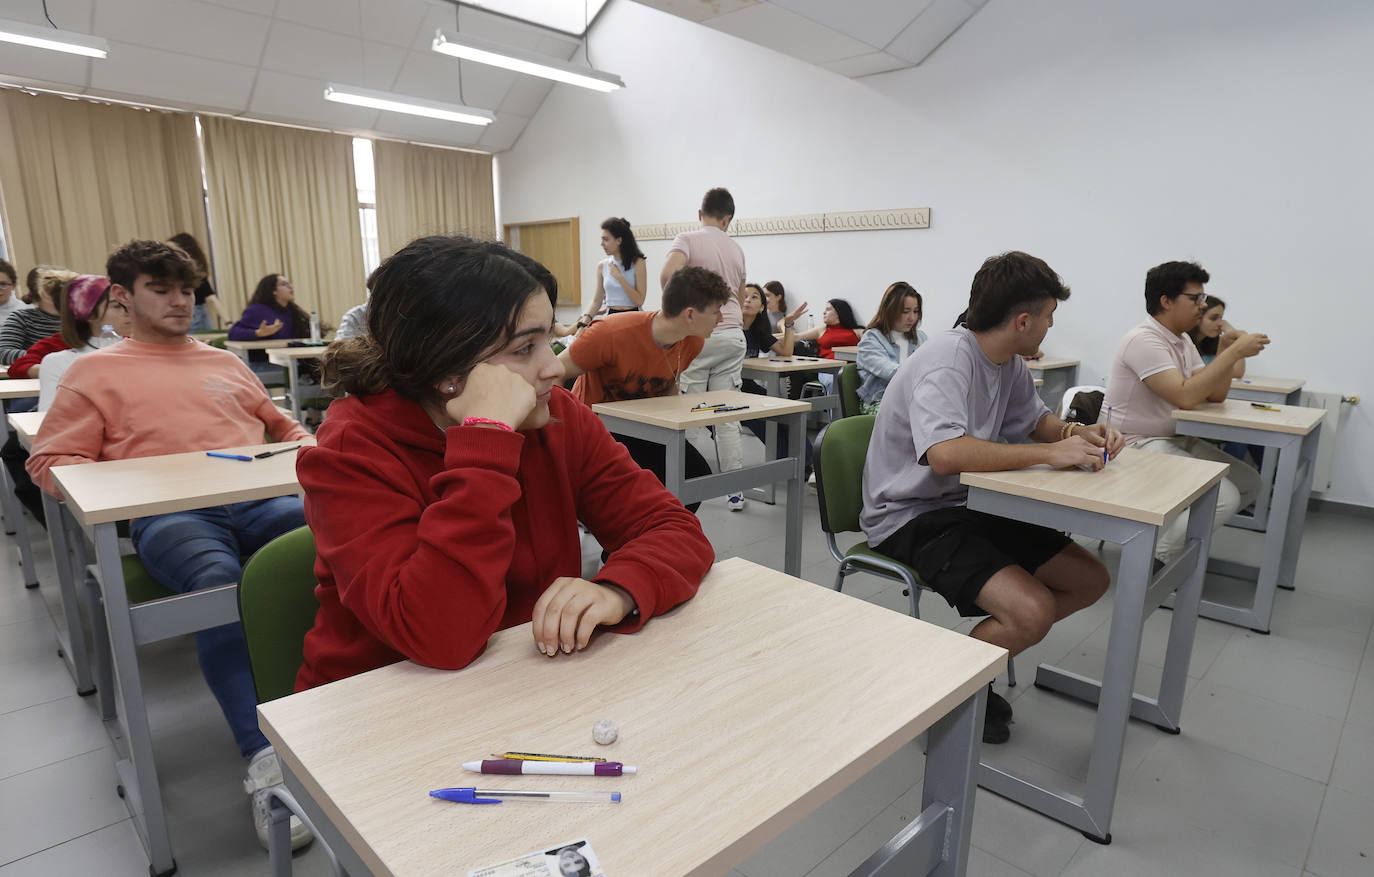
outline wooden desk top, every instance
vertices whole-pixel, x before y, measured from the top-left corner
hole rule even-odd
[[[843,346],[836,346],[831,348],[832,352],[837,355],[841,354],[845,354],[857,356],[859,349],[859,345],[847,345]]]
[[[29,379],[10,379],[0,382],[0,400],[37,397],[40,393],[40,382],[36,377]]]
[[[229,340],[225,342],[226,349],[233,350],[268,350],[288,347],[290,339],[268,339],[264,340],[245,341]]]
[[[1077,366],[1080,364],[1080,360],[1052,357],[1047,355],[1038,360],[1026,360],[1026,365],[1032,370],[1051,370],[1061,368]]]
[[[50,471],[58,487],[67,498],[69,510],[85,526],[140,517],[294,494],[300,490],[296,475],[296,453],[286,453],[251,462],[209,457],[204,451],[53,467]],[[313,439],[306,442],[296,441],[217,450],[250,455],[265,450],[312,443]]]
[[[753,419],[767,416],[811,411],[810,403],[735,391],[708,391],[699,393],[615,402],[593,404],[592,409],[595,413],[609,415],[649,425],[678,430]],[[722,403],[732,406],[749,406],[744,410],[721,412],[691,412],[692,406],[703,402]]]
[[[37,433],[44,417],[46,412],[32,412],[8,414],[8,423],[15,431],[20,444],[27,450],[31,448],[33,440]]]
[[[1240,389],[1287,394],[1301,389],[1305,384],[1305,379],[1295,379],[1259,376],[1246,376],[1248,377],[1232,380],[1233,389]]]
[[[208,342],[220,338],[226,338],[228,329],[216,331],[200,332],[189,333],[189,337],[198,340]]]
[[[1102,470],[1094,472],[1075,469],[1057,470],[1042,466],[1006,472],[962,473],[961,484],[1159,526],[1169,521],[1224,476],[1228,468],[1226,464],[1126,448]]]
[[[1273,411],[1256,408],[1248,401],[1229,399],[1220,403],[1205,403],[1192,410],[1175,409],[1171,414],[1175,420],[1199,422],[1299,435],[1306,435],[1318,426],[1326,415],[1325,409],[1261,403],[1280,410]]]
[[[370,868],[379,875],[453,875],[510,858],[546,844],[587,836],[609,875],[720,875],[861,776],[991,680],[1005,666],[1004,650],[736,558],[717,563],[695,598],[632,635],[598,634],[585,652],[549,659],[535,651],[528,623],[494,634],[482,656],[461,672],[445,672],[403,662],[259,706],[260,725],[284,761]],[[620,778],[487,776],[462,772],[460,763],[506,749],[598,755],[638,766],[639,774]],[[452,804],[427,797],[430,789],[461,785],[494,788],[621,791],[625,801],[618,805],[502,804],[482,807]],[[603,717],[619,722],[620,740],[605,748],[590,741],[592,724]]]
[[[321,357],[327,348],[327,344],[269,349],[268,360],[274,364],[287,365],[289,360],[312,359]]]
[[[848,363],[844,361],[812,357],[792,356],[790,357],[776,357],[766,359],[762,357],[747,357],[743,363],[743,371],[786,373],[802,371],[812,371],[825,372],[842,370]]]

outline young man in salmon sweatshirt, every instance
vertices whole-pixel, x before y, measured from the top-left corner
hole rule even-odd
[[[132,241],[113,253],[106,264],[113,297],[130,311],[133,329],[130,338],[78,358],[64,375],[35,441],[26,468],[40,488],[57,494],[49,469],[55,466],[260,444],[266,432],[275,441],[314,442],[306,430],[274,406],[260,382],[238,357],[188,337],[200,271],[188,255],[175,246],[157,241]],[[136,519],[131,522],[131,539],[147,571],[170,591],[187,592],[240,581],[241,560],[276,537],[306,524],[300,497],[288,496]],[[233,623],[195,634],[201,669],[223,711],[249,769],[245,789],[252,795],[254,819],[260,842],[266,847],[268,819],[265,789],[282,781],[278,758],[257,726],[255,693],[241,624]],[[308,830],[292,817],[293,849],[310,842]]]

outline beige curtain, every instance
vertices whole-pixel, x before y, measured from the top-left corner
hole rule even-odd
[[[217,289],[230,321],[238,317],[261,276],[282,273],[294,284],[297,302],[306,310],[318,310],[324,322],[336,325],[344,310],[366,299],[360,220],[350,137],[216,117],[202,118],[209,194],[210,220],[215,246]]]
[[[387,141],[377,141],[374,145],[377,220],[380,256],[384,259],[414,239],[427,234],[460,232],[481,238],[494,239],[496,235],[491,156],[455,150],[426,147]]]
[[[194,119],[191,115],[149,111],[0,89],[0,190],[3,194],[9,252],[21,276],[34,264],[56,264],[87,273],[103,273],[107,256],[122,243],[135,238],[165,239],[185,230],[206,245],[207,237]]]

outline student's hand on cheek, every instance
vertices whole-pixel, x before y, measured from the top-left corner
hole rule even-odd
[[[544,654],[554,657],[560,650],[566,653],[585,648],[597,625],[614,625],[623,620],[635,607],[633,598],[624,589],[572,577],[560,577],[551,584],[536,602],[532,615],[532,631],[536,646]]]
[[[445,411],[454,422],[461,424],[466,417],[478,417],[499,421],[515,429],[519,427],[536,406],[536,395],[532,386],[522,377],[504,366],[487,363],[480,363],[474,367],[465,380],[451,379],[440,386],[440,392],[446,396]]]

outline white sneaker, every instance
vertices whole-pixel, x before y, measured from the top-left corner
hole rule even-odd
[[[746,504],[744,497],[740,494],[728,496],[727,505],[730,511],[735,512],[739,512],[743,510]]]
[[[268,849],[268,841],[270,821],[269,792],[273,787],[282,785],[284,781],[278,757],[273,748],[269,746],[258,752],[249,763],[247,776],[243,783],[245,792],[251,795],[254,826],[260,843],[264,849]],[[291,849],[295,851],[307,845],[313,838],[309,831],[297,816],[291,815],[290,826]]]

